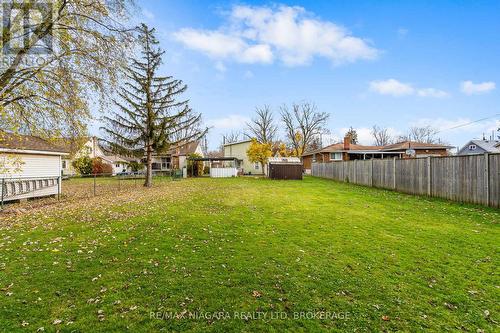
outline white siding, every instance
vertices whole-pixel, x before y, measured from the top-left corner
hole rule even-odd
[[[21,170],[15,173],[6,175],[0,175],[2,177],[57,177],[61,175],[61,156],[47,155],[23,154],[15,154],[15,159],[19,158],[22,164],[21,166]],[[6,155],[4,154],[0,154],[3,159]]]
[[[21,170],[7,174],[0,174],[0,178],[15,178],[24,177],[36,178],[57,177],[61,176],[61,156],[50,155],[20,154],[11,155],[16,159],[19,159],[21,163]],[[15,200],[25,198],[30,198],[43,196],[54,195],[58,193],[57,183],[52,186],[16,196],[8,198],[8,200]],[[7,154],[0,154],[0,159],[6,158]]]
[[[215,178],[219,178],[236,177],[237,175],[237,169],[235,168],[210,168],[210,177]]]

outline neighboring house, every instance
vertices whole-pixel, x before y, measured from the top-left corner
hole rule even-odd
[[[91,158],[101,158],[106,163],[111,165],[113,169],[113,175],[124,172],[132,172],[128,164],[133,161],[139,161],[139,159],[130,157],[109,154],[100,146],[98,137],[90,137],[85,142],[71,157],[68,156],[63,162],[63,169],[64,175],[74,175],[76,172],[72,166],[74,160],[87,155]],[[203,156],[202,148],[199,141],[194,141],[178,145],[161,154],[153,154],[153,171],[169,171],[175,169],[182,169],[187,164],[187,157],[191,154],[195,153]],[[145,157],[140,161],[145,165]]]
[[[382,152],[388,153],[391,152],[393,153],[396,152],[401,154],[402,158],[420,158],[436,156],[448,156],[450,148],[451,149],[455,147],[443,144],[424,143],[409,141],[405,141],[399,143],[388,145],[382,147]],[[409,154],[409,150],[411,153]]]
[[[164,153],[160,154],[153,154],[153,171],[167,171],[181,169],[187,165],[187,158],[192,154],[197,154],[202,157],[204,156],[202,148],[200,141],[192,141],[187,143],[183,143],[171,148]],[[145,164],[145,158],[141,161]]]
[[[105,155],[100,157],[102,161],[112,166],[112,174],[115,175],[120,173],[131,172],[132,172],[132,170],[128,164],[136,159],[124,157],[117,155]]]
[[[251,140],[238,141],[240,142],[228,143],[223,145],[224,157],[232,157],[238,160],[237,167],[241,173],[246,174],[253,174],[262,175],[263,171],[260,163],[253,163],[248,159],[247,152],[251,144]]]
[[[303,164],[306,174],[310,172],[313,162],[326,162],[341,161],[390,158],[419,158],[431,156],[448,156],[448,150],[454,147],[440,144],[431,144],[408,141],[398,143],[384,146],[365,146],[350,143],[349,138],[344,138],[344,142],[333,144],[319,150],[308,152],[302,155]]]
[[[471,140],[459,150],[457,155],[474,155],[488,153],[500,153],[500,140]]]
[[[8,201],[47,196],[56,195],[61,192],[62,159],[68,155],[68,152],[39,137],[13,134],[2,132],[0,134],[0,175],[2,187],[0,191],[4,201]]]
[[[60,144],[64,149],[71,152],[71,154],[65,157],[62,162],[63,175],[67,176],[71,176],[77,174],[76,170],[72,167],[72,162],[77,159],[86,156],[93,158],[102,157],[106,156],[103,149],[99,144],[99,139],[94,136],[86,139],[81,147],[76,148],[69,144]]]
[[[96,158],[100,158],[103,162],[112,166],[112,176],[124,172],[131,172],[131,169],[128,164],[133,161],[138,161],[138,159],[116,155],[107,154],[107,153],[99,143],[99,139],[94,136],[86,139],[80,148],[72,148],[70,144],[66,144],[67,149],[74,153],[65,157],[62,162],[63,175],[75,175],[76,171],[72,165],[73,161],[79,158],[86,156],[92,159]]]

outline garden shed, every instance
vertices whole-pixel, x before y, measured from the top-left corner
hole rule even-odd
[[[272,179],[295,180],[302,180],[303,170],[303,165],[299,157],[271,157],[268,161],[266,170],[269,178]]]

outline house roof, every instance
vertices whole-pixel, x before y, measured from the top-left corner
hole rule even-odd
[[[404,141],[397,143],[393,144],[384,146],[382,150],[387,151],[400,150],[413,149],[417,150],[426,149],[449,149],[454,147],[448,145],[442,144],[425,143],[410,141]]]
[[[463,149],[467,147],[471,144],[473,144],[481,148],[485,151],[491,153],[499,153],[500,151],[500,140],[472,140],[464,146],[460,151],[465,150]]]
[[[271,164],[300,164],[302,163],[299,157],[271,157],[269,158],[268,159],[268,163]]]
[[[223,144],[223,146],[235,145],[238,144],[247,143],[252,141],[252,139],[246,139],[248,140],[243,140],[235,142],[234,142]]]
[[[175,146],[170,148],[167,152],[167,154],[178,156],[187,155],[191,154],[196,152],[196,150],[198,147],[200,142],[198,141],[190,141],[192,142],[185,143],[181,143]]]
[[[23,150],[36,151],[67,154],[69,150],[51,143],[46,140],[36,136],[32,136],[26,135],[16,134],[5,132],[0,132],[0,149],[17,150]]]
[[[215,158],[224,157],[224,153],[220,151],[209,151],[206,155],[206,157],[211,158]]]
[[[367,146],[354,144],[350,144],[349,149],[344,149],[344,143],[338,143],[330,145],[318,150],[308,152],[303,154],[302,156],[307,156],[319,153],[346,152],[355,152],[359,151],[368,152],[383,152],[402,151],[408,149],[422,150],[423,149],[449,149],[454,147],[440,144],[421,143],[410,141],[406,141],[384,146]]]
[[[321,149],[316,150],[304,153],[302,156],[306,156],[311,155],[317,153],[327,153],[336,152],[357,151],[377,151],[381,149],[383,147],[379,146],[367,146],[354,144],[350,144],[349,149],[348,150],[344,149],[344,144],[342,143],[337,143],[325,147]]]
[[[102,159],[112,163],[116,163],[120,162],[123,163],[127,163],[135,160],[134,158],[124,157],[126,156],[114,155],[106,155],[104,156],[100,156]]]

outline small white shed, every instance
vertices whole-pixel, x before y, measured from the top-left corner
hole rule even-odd
[[[63,149],[51,144],[47,141],[38,137],[22,135],[0,132],[0,195],[3,202],[31,198],[55,195],[61,193],[62,157],[68,155]]]

